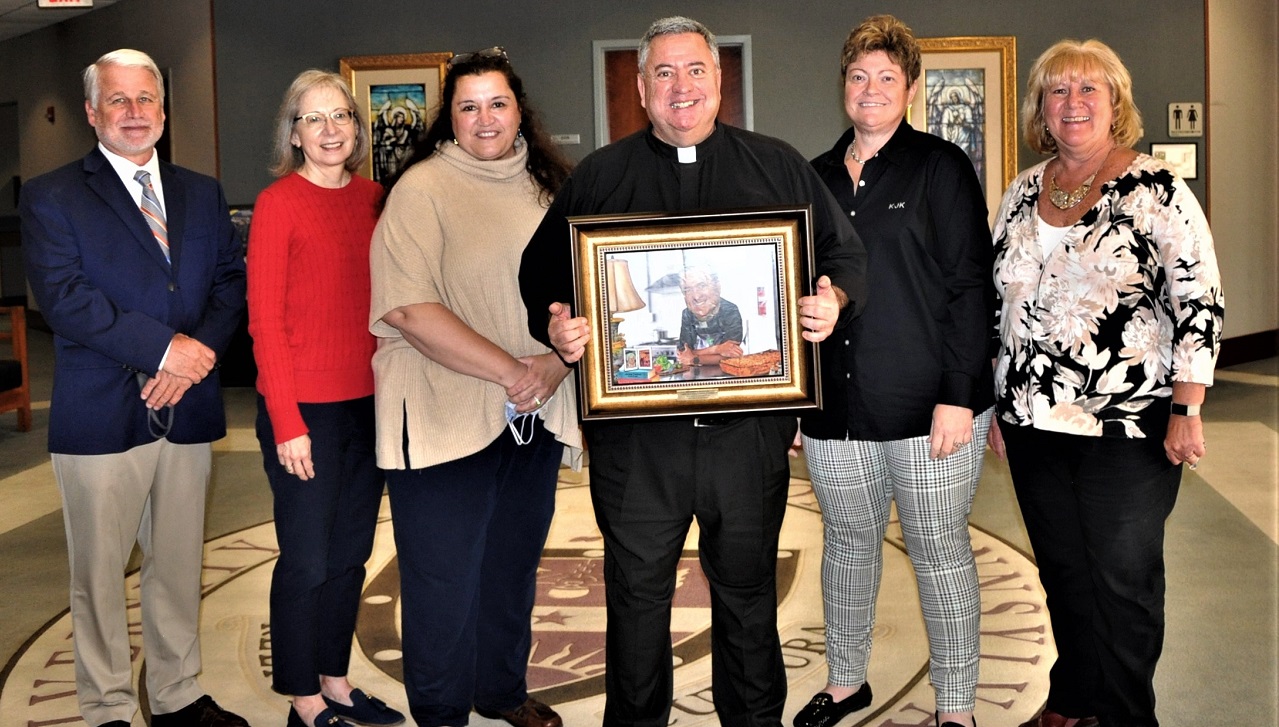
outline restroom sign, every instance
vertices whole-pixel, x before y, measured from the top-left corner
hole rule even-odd
[[[1168,137],[1203,137],[1203,104],[1199,102],[1176,102],[1168,104]]]

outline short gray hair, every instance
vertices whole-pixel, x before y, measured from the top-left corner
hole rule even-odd
[[[720,66],[719,50],[715,35],[703,24],[693,19],[681,16],[672,16],[654,21],[649,27],[640,42],[638,52],[638,70],[643,75],[649,54],[651,43],[656,37],[675,34],[694,33],[700,35],[706,42],[711,52],[716,68]]]
[[[317,88],[331,88],[341,93],[352,115],[352,122],[355,128],[355,137],[352,152],[343,166],[350,172],[355,172],[364,162],[370,152],[370,132],[360,116],[359,110],[350,88],[342,76],[328,71],[310,69],[299,74],[286,91],[276,118],[273,142],[271,173],[278,177],[283,177],[302,167],[305,158],[301,149],[293,146],[291,141],[295,128],[295,118],[300,115],[302,97],[308,92]]]
[[[699,265],[692,265],[685,268],[680,275],[679,280],[681,291],[683,291],[693,282],[699,280],[704,280],[711,284],[717,291],[720,287],[720,282],[718,273],[705,266]]]
[[[139,68],[147,69],[155,79],[159,97],[158,101],[163,104],[165,89],[162,75],[158,67],[150,56],[143,52],[131,49],[119,49],[105,54],[92,64],[85,68],[82,75],[86,100],[96,109],[100,96],[100,74],[102,69],[108,66]]]

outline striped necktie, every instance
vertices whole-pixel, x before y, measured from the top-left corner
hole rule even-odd
[[[161,249],[166,261],[170,261],[170,251],[168,241],[166,220],[151,182],[151,174],[144,170],[140,170],[134,175],[134,179],[142,185],[141,209],[148,224]]]

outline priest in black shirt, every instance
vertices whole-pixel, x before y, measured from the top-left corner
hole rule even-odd
[[[794,415],[696,417],[590,423],[584,427],[590,450],[590,485],[597,522],[603,535],[608,619],[605,724],[667,727],[672,697],[671,605],[677,566],[692,518],[698,519],[700,559],[712,593],[713,699],[723,725],[779,725],[786,697],[785,675],[776,623],[776,556],[789,483],[788,449],[798,428]],[[651,25],[639,46],[639,90],[652,126],[588,155],[561,189],[524,253],[520,273],[521,292],[529,314],[531,335],[554,347],[566,362],[579,360],[590,337],[586,321],[569,310],[573,287],[567,216],[607,213],[673,211],[812,204],[817,292],[797,301],[806,340],[821,341],[857,314],[865,297],[865,251],[848,221],[815,172],[795,150],[781,141],[715,122],[720,99],[720,72],[715,37],[701,24],[686,18],[666,18]]]

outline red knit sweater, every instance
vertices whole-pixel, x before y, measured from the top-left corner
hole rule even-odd
[[[264,396],[277,445],[308,432],[297,403],[337,402],[373,394],[372,356],[377,345],[368,323],[370,294],[369,245],[378,216],[382,191],[378,184],[355,175],[344,189],[320,188],[295,172],[274,182],[257,197],[250,229],[247,264],[249,326],[258,372],[257,389]]]

